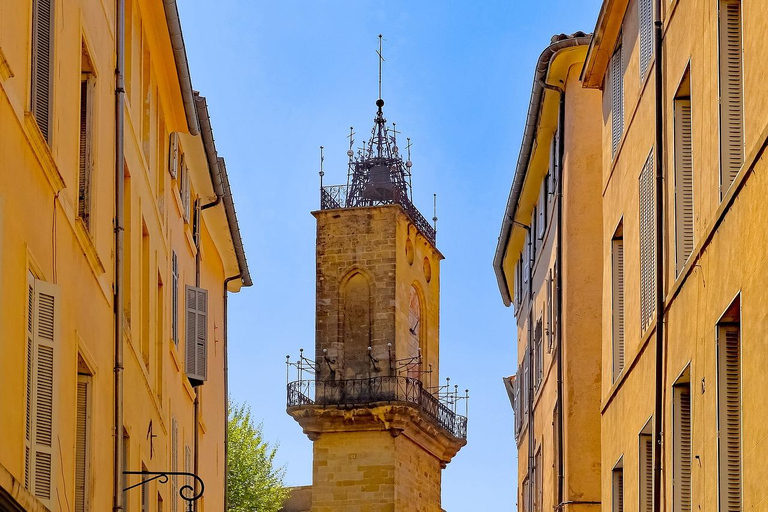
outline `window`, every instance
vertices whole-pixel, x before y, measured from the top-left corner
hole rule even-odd
[[[530,239],[530,235],[528,231],[525,237],[524,245],[523,250],[523,282],[527,284],[529,279],[531,265],[532,255]]]
[[[545,235],[547,223],[547,188],[548,180],[546,177],[541,185],[537,208],[537,235],[539,240],[543,240]]]
[[[624,266],[623,221],[618,227],[611,241],[612,265],[612,358],[613,378],[614,382],[625,367],[625,347],[624,336],[625,332],[624,297],[625,293]]]
[[[168,169],[172,179],[176,180],[178,176],[180,164],[180,157],[181,153],[178,132],[172,132],[170,135],[170,140],[169,145],[170,145]]]
[[[529,393],[529,388],[531,384],[530,375],[530,359],[528,353],[528,348],[526,345],[526,354],[523,361],[523,381],[519,384],[522,388],[523,409],[523,416],[527,416],[529,409],[529,402],[530,398]],[[522,419],[525,421],[525,418]]]
[[[616,466],[612,470],[611,486],[612,492],[611,500],[612,504],[612,512],[624,512],[624,492],[623,469],[623,459],[620,459]]]
[[[534,492],[534,512],[543,512],[543,472],[544,474],[542,449],[541,445],[539,445],[534,461],[534,483],[535,487]]]
[[[90,510],[89,499],[89,475],[90,465],[89,461],[91,429],[91,375],[79,374],[77,381],[76,416],[75,455],[75,512],[85,512]]]
[[[640,68],[640,79],[642,83],[648,69],[651,57],[653,53],[653,9],[651,0],[639,0],[639,26],[640,56],[639,60]]]
[[[689,71],[686,72],[674,100],[674,153],[675,175],[675,217],[676,239],[676,272],[679,274],[693,250],[694,244],[693,161],[692,140],[692,121]]]
[[[719,69],[720,91],[720,118],[721,198],[729,188],[744,162],[743,80],[742,16],[740,0],[719,0]]]
[[[141,258],[141,272],[140,276],[141,282],[141,341],[140,343],[142,358],[148,372],[150,369],[150,341],[151,337],[150,322],[150,292],[152,272],[150,271],[151,259],[151,249],[149,232],[146,224],[142,219]]]
[[[141,493],[141,512],[149,512],[149,500],[150,490],[148,484],[140,485]],[[145,472],[148,471],[144,463],[141,464],[141,470]]]
[[[530,480],[527,474],[523,481],[521,492],[522,492],[522,500],[523,506],[522,508],[524,512],[532,512],[530,505]]]
[[[621,42],[619,42],[611,59],[610,68],[611,101],[612,123],[612,155],[614,157],[623,133],[624,122],[623,101],[623,55]]]
[[[172,250],[172,327],[172,339],[175,345],[178,347],[179,338],[178,335],[178,295],[179,277],[178,260],[176,252]]]
[[[690,512],[692,500],[691,473],[692,451],[691,397],[690,371],[688,368],[673,386],[672,422],[673,426],[672,453],[673,488],[673,512]]]
[[[92,152],[93,122],[93,97],[95,89],[95,78],[90,58],[83,44],[81,62],[80,106],[79,111],[79,153],[78,208],[78,216],[82,221],[87,229],[90,229],[93,162]]]
[[[654,170],[653,159],[654,153],[652,150],[647,159],[639,178],[639,208],[640,244],[639,251],[640,255],[641,331],[645,330],[650,324],[655,311],[655,203]]]
[[[53,474],[56,458],[53,442],[56,437],[56,424],[54,420],[54,392],[56,379],[54,351],[58,343],[58,289],[56,285],[39,280],[28,272],[26,339],[27,352],[26,363],[26,420],[24,481],[27,488],[50,509],[53,509],[54,484]]]
[[[178,472],[178,425],[175,417],[172,417],[171,428],[171,471],[174,473]],[[174,474],[171,477],[171,490],[170,494],[171,500],[171,512],[177,512],[178,476]]]
[[[46,142],[51,143],[53,80],[54,28],[54,0],[33,0],[32,25],[32,51],[31,74],[31,111]]]
[[[551,353],[554,346],[553,314],[554,292],[554,282],[553,271],[550,267],[548,275],[547,284],[546,313],[546,328],[545,330],[547,338],[548,353]]]
[[[654,450],[652,428],[652,417],[646,424],[639,435],[639,465],[638,469],[639,481],[639,512],[653,512],[653,454]]]
[[[202,384],[207,378],[207,321],[207,290],[186,285],[186,312],[187,316],[185,328],[186,341],[185,354],[187,376],[194,385]]]
[[[535,326],[534,333],[534,389],[539,390],[543,376],[543,315],[540,314]]]
[[[141,132],[142,148],[145,159],[151,172],[150,158],[151,124],[152,93],[151,82],[151,65],[149,47],[145,32],[142,29],[141,40],[141,84],[142,88],[141,105]]]
[[[162,404],[163,382],[163,358],[165,353],[164,349],[165,337],[164,309],[165,305],[164,294],[164,285],[160,271],[158,269],[157,278],[157,282],[155,308],[156,308],[155,317],[155,327],[156,331],[155,344],[155,348],[156,368],[155,372],[156,386],[156,393]]]
[[[742,481],[741,456],[742,444],[741,421],[741,400],[740,323],[739,301],[737,300],[730,308],[718,325],[717,356],[718,429],[719,433],[718,448],[718,493],[720,501],[720,511],[738,511],[742,509]]]
[[[191,194],[189,173],[185,157],[183,153],[180,154],[180,183],[179,188],[182,204],[182,215],[185,223],[189,222],[191,217],[190,214],[190,200]]]

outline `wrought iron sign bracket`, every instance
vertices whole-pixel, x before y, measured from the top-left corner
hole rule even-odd
[[[193,512],[194,508],[193,503],[203,496],[204,490],[204,482],[200,477],[192,473],[184,472],[160,472],[138,471],[123,471],[123,475],[142,475],[142,480],[138,483],[124,488],[123,493],[136,487],[142,486],[154,480],[158,480],[161,483],[167,483],[170,476],[178,476],[191,477],[199,483],[199,490],[197,493],[192,485],[184,484],[179,490],[179,496],[188,503],[187,508],[187,512]],[[152,477],[144,480],[143,476],[150,476]]]

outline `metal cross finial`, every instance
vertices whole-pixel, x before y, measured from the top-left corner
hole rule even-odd
[[[324,158],[323,149],[324,151],[324,146],[320,146],[320,169],[319,173],[320,179],[320,185],[322,190],[323,184],[323,180],[324,172],[323,168]]]
[[[383,37],[380,33],[378,37],[379,39],[379,48],[376,53],[378,54],[379,58],[379,87],[378,96],[380,100],[382,97],[382,64],[384,60],[382,53],[382,43]]]

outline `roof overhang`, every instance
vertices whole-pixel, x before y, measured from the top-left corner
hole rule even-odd
[[[585,88],[601,88],[603,80],[618,39],[629,0],[604,0],[598,18],[593,37],[588,50],[581,76],[582,83]]]

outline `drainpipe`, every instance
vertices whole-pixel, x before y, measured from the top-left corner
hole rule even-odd
[[[664,200],[663,105],[663,86],[662,49],[663,28],[661,0],[656,0],[654,21],[655,73],[655,115],[656,219],[656,309],[655,394],[654,429],[655,442],[654,447],[653,505],[654,512],[661,512],[662,503],[661,494],[662,472],[663,410],[663,395],[664,379],[663,372],[664,348],[664,238]]]
[[[194,415],[193,456],[193,471],[195,475],[199,475],[199,421],[200,409],[199,405],[200,399],[200,384],[193,387],[195,392],[193,417]],[[196,267],[195,278],[195,286],[199,289],[201,282],[201,276],[200,233],[200,199],[195,200],[194,223],[194,228],[193,237],[196,249],[195,262]],[[196,494],[198,491],[198,484],[195,478],[194,490]],[[194,512],[198,511],[197,500],[194,503]]]
[[[113,433],[114,437],[113,456],[113,512],[119,512],[123,510],[123,397],[123,312],[124,308],[122,292],[123,280],[124,230],[124,106],[125,87],[123,72],[125,56],[125,0],[116,0],[116,34],[115,49],[116,53],[115,78],[115,201],[114,239],[115,249],[113,304],[114,308],[114,416]]]
[[[229,404],[228,383],[228,285],[230,281],[241,279],[242,274],[241,273],[225,279],[223,289],[223,312],[224,316],[223,335],[224,382],[224,401],[226,409],[225,411],[224,438],[224,512],[229,511],[228,474],[229,462],[228,445]]]
[[[526,257],[528,258],[528,299],[529,303],[528,326],[528,380],[525,384],[528,389],[527,395],[528,409],[528,474],[529,486],[528,490],[529,498],[529,504],[533,505],[534,491],[534,460],[535,456],[534,452],[535,446],[533,405],[534,375],[533,344],[533,308],[531,304],[533,300],[533,261],[531,248],[533,241],[533,237],[531,227],[516,221],[512,221],[516,224],[524,228],[528,234],[528,248]]]

